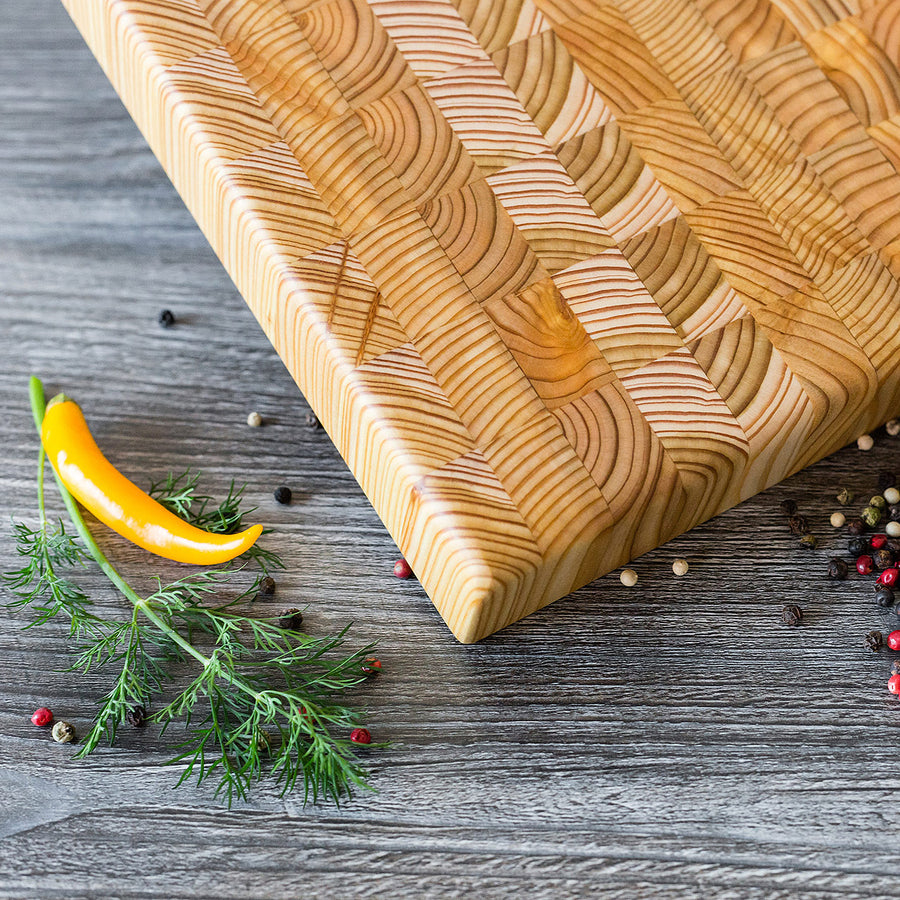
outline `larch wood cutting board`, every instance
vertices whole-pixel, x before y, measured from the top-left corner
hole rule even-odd
[[[474,642],[850,442],[900,410],[900,0],[63,0],[190,209],[445,620],[459,640]]]

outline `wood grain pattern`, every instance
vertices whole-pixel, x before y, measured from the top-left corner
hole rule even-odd
[[[156,10],[144,0],[63,0],[234,279],[454,633],[463,641],[477,640],[851,441],[900,410],[900,174],[900,0],[859,5],[851,0],[614,0],[169,0]],[[184,41],[173,23],[184,13]],[[491,526],[510,540],[491,541]]]

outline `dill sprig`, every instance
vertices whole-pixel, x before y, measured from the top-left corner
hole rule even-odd
[[[244,568],[224,567],[196,572],[165,585],[157,578],[157,589],[147,596],[139,596],[99,548],[69,491],[56,479],[76,535],[67,533],[62,522],[50,524],[44,505],[44,450],[40,450],[38,470],[39,528],[33,529],[15,522],[17,549],[26,564],[3,577],[18,599],[8,605],[33,609],[36,625],[63,615],[70,623],[70,633],[81,641],[70,671],[115,670],[116,675],[76,756],[85,757],[105,739],[111,745],[130,711],[161,697],[167,702],[149,717],[165,731],[178,721],[186,733],[172,762],[184,767],[178,785],[193,777],[199,784],[213,778],[216,792],[230,806],[235,798],[246,799],[252,784],[269,774],[285,795],[302,784],[304,801],[326,799],[338,803],[358,788],[369,788],[367,774],[348,733],[362,724],[361,712],[344,703],[341,694],[366,679],[365,662],[373,644],[348,652],[343,648],[347,628],[334,637],[317,637],[284,628],[276,621],[245,614],[246,601],[257,593],[260,578],[224,602],[221,597],[234,587],[234,577]],[[238,530],[246,510],[241,507],[243,489],[232,486],[220,505],[198,491],[199,475],[188,471],[153,484],[150,493],[177,514],[207,530],[225,533]],[[58,574],[58,568],[84,565],[91,558],[132,606],[129,617],[119,620],[101,616],[89,609],[90,600],[78,586]],[[30,391],[35,421],[40,430],[45,407],[41,381],[32,377]],[[266,550],[253,558],[262,568],[283,563]],[[178,684],[183,663],[193,663],[196,672],[186,685]]]
[[[233,479],[225,499],[217,505],[211,496],[199,493],[198,486],[200,474],[188,469],[180,474],[168,473],[165,478],[151,483],[147,493],[168,509],[195,526],[214,533],[231,534],[240,531],[244,517],[255,511],[256,507],[246,507],[242,505],[245,486],[236,486]],[[265,573],[274,568],[284,568],[284,563],[276,554],[261,547],[256,543],[237,559],[246,562],[256,562]],[[269,533],[272,529],[266,529],[263,533]]]

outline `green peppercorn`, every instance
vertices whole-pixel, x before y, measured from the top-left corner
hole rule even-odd
[[[880,510],[884,510],[887,506],[887,502],[882,495],[876,495],[871,498],[869,502],[869,506],[873,506]]]
[[[843,506],[848,506],[853,502],[855,494],[847,488],[842,488],[838,493],[836,497],[837,501]]]
[[[882,516],[882,512],[879,508],[870,505],[862,512],[861,517],[866,526],[870,528],[875,528],[880,523]]]
[[[815,549],[818,545],[818,540],[814,534],[805,534],[800,537],[799,542],[800,544],[808,549]]]

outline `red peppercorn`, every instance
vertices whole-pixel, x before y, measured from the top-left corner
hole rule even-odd
[[[382,668],[382,664],[380,660],[376,658],[367,658],[362,666],[362,672],[367,675],[371,675],[380,674]]]
[[[900,649],[900,630],[895,630],[888,635],[887,642],[889,648],[896,651]]]
[[[896,694],[900,694],[900,674],[895,674],[890,677],[888,681],[888,689],[891,693]]]
[[[874,561],[872,557],[868,555],[862,555],[857,559],[856,564],[857,571],[862,575],[868,575],[874,570]]]
[[[880,549],[886,545],[887,541],[887,536],[884,534],[875,534],[870,539],[870,544],[872,548],[876,550]]]
[[[362,728],[356,728],[351,732],[350,739],[352,742],[360,744],[367,744],[371,743],[371,735],[368,729]]]
[[[40,727],[44,727],[52,724],[54,716],[52,712],[49,708],[43,707],[36,710],[31,717],[31,720],[34,725]]]
[[[883,570],[879,575],[876,581],[879,584],[894,588],[897,584],[899,578],[900,580],[900,570],[896,567],[892,567]]]
[[[401,558],[395,562],[393,569],[395,576],[405,579],[410,577],[413,573],[411,568],[406,560]]]

